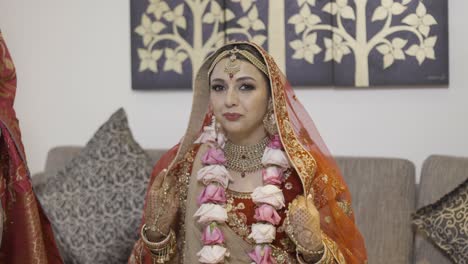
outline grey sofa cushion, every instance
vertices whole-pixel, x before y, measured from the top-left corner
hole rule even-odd
[[[468,178],[468,158],[455,157],[436,155],[434,155],[429,157],[424,161],[421,174],[420,185],[417,203],[417,207],[420,208],[435,202],[443,196],[453,190],[465,180]],[[415,238],[415,264],[448,264],[452,263],[449,258],[444,255],[439,249],[429,241],[420,233],[416,233]]]
[[[337,160],[352,195],[352,202],[357,224],[365,239],[369,263],[382,263],[403,264],[412,263],[413,241],[413,234],[411,228],[411,215],[415,207],[415,167],[410,161],[399,159],[371,158],[352,158],[338,158]]]
[[[55,162],[48,162],[47,173],[52,173],[42,184],[38,183],[36,193],[52,223],[63,258],[66,263],[125,263],[131,251],[132,245],[138,237],[138,228],[140,223],[146,188],[152,168],[152,163],[149,157],[135,141],[131,134],[124,111],[120,109],[97,131],[93,137],[83,149],[76,148],[68,151],[68,155],[50,156],[49,160],[54,157]],[[59,169],[58,163],[67,163],[63,169]],[[54,174],[57,169],[58,173]]]
[[[32,178],[33,184],[35,188],[43,188],[44,184],[48,177],[52,177],[56,175],[58,171],[64,168],[66,164],[82,151],[83,146],[60,146],[52,148],[48,151],[45,169],[43,172],[35,174]],[[146,152],[150,159],[150,163],[154,165],[159,159],[167,150],[163,149],[147,149]]]

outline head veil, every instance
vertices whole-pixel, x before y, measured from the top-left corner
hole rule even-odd
[[[281,72],[271,56],[262,48],[253,43],[247,42],[235,42],[226,44],[232,46],[242,44],[250,45],[260,52],[267,66],[276,120],[280,137],[291,164],[296,170],[302,183],[303,189],[306,194],[312,193],[321,215],[322,230],[337,243],[346,259],[346,263],[363,263],[366,257],[363,239],[355,225],[350,205],[350,194],[338,167],[319,134],[312,120],[303,106],[299,101],[283,73]],[[219,51],[207,58],[196,75],[193,87],[193,104],[188,127],[180,143],[172,149],[163,157],[164,161],[156,165],[155,173],[165,168],[171,169],[173,165],[183,159],[185,155],[199,136],[204,126],[209,124],[212,115],[209,111],[209,102],[210,94],[208,70]]]

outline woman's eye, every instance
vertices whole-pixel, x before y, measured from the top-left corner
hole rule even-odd
[[[256,88],[252,85],[246,84],[244,84],[239,88],[240,90],[249,91],[253,90]]]
[[[224,90],[224,87],[220,85],[214,85],[210,88],[214,91],[220,91]]]

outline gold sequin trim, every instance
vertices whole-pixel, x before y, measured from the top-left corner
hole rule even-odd
[[[322,239],[325,246],[326,247],[327,247],[328,252],[332,254],[336,264],[346,264],[346,261],[337,244],[323,232],[322,233]]]
[[[241,199],[251,199],[251,192],[240,192],[228,189],[226,189],[226,194],[230,197]]]
[[[306,195],[312,191],[312,180],[317,169],[317,162],[310,152],[306,150],[297,137],[290,122],[289,115],[287,111],[287,101],[286,94],[282,86],[284,85],[281,75],[277,67],[270,67],[271,83],[274,101],[273,99],[274,110],[276,114],[280,137],[290,161],[298,173],[302,183],[304,191]],[[268,65],[276,65],[273,59],[269,54],[263,53]]]
[[[191,172],[194,160],[199,148],[200,144],[194,144],[191,149],[185,155],[183,159],[173,166],[173,168],[168,172],[169,176],[173,177],[177,177],[177,187],[179,199],[179,229],[177,233],[178,252],[182,252],[179,256],[179,263],[184,263],[185,255],[186,254],[184,250],[186,241],[185,238],[185,226],[186,204],[190,179]]]

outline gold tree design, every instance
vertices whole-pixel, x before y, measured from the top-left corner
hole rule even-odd
[[[325,49],[324,62],[334,61],[336,63],[341,63],[343,57],[353,53],[355,57],[355,85],[360,87],[369,85],[369,74],[368,57],[370,52],[375,48],[383,57],[383,68],[385,69],[393,65],[396,60],[406,60],[406,55],[415,57],[420,66],[427,59],[435,60],[434,47],[438,36],[430,36],[430,27],[438,23],[432,15],[428,14],[425,5],[420,1],[415,11],[401,20],[402,24],[396,25],[392,24],[394,17],[403,14],[413,0],[402,0],[398,2],[394,0],[381,0],[380,4],[374,11],[371,19],[372,24],[377,21],[385,21],[379,32],[368,40],[367,33],[367,27],[368,23],[366,13],[367,0],[354,0],[355,10],[348,4],[348,0],[337,0],[331,1],[323,6],[321,10],[336,17],[336,26],[323,24],[321,18],[312,12],[310,8],[316,6],[316,0],[297,0],[300,10],[299,14],[293,14],[287,22],[294,25],[295,31],[299,38],[288,43],[295,51],[292,59],[304,60],[313,65],[315,56],[324,50],[317,43],[318,38],[317,31],[332,31],[332,39],[323,37],[323,45]],[[408,44],[408,39],[398,38],[389,39],[394,33],[408,32],[416,36],[418,43],[410,46],[404,51]],[[356,32],[354,36],[347,32],[343,24],[344,19],[355,21]]]
[[[252,3],[256,0],[230,0],[234,3],[241,6],[245,16],[237,18],[237,27],[223,28],[222,24],[236,18],[234,13],[229,9],[223,9],[216,0],[185,0],[172,10],[167,2],[163,0],[150,0],[146,10],[141,17],[141,24],[135,28],[135,32],[141,36],[144,47],[137,50],[140,61],[139,71],[150,71],[156,73],[160,70],[157,66],[159,60],[164,59],[163,71],[173,71],[179,74],[183,74],[182,64],[187,58],[191,61],[193,77],[205,58],[233,36],[242,35],[248,39],[262,45],[267,37],[259,32],[266,29],[264,22],[260,20],[257,7]],[[191,23],[193,28],[192,35],[193,42],[189,43],[181,34],[179,30],[187,30],[187,23]],[[175,48],[158,49],[156,44],[162,41],[169,41],[173,43]],[[212,30],[207,40],[203,41],[203,25],[211,25]],[[191,12],[194,21],[187,21],[186,16],[187,12]]]

